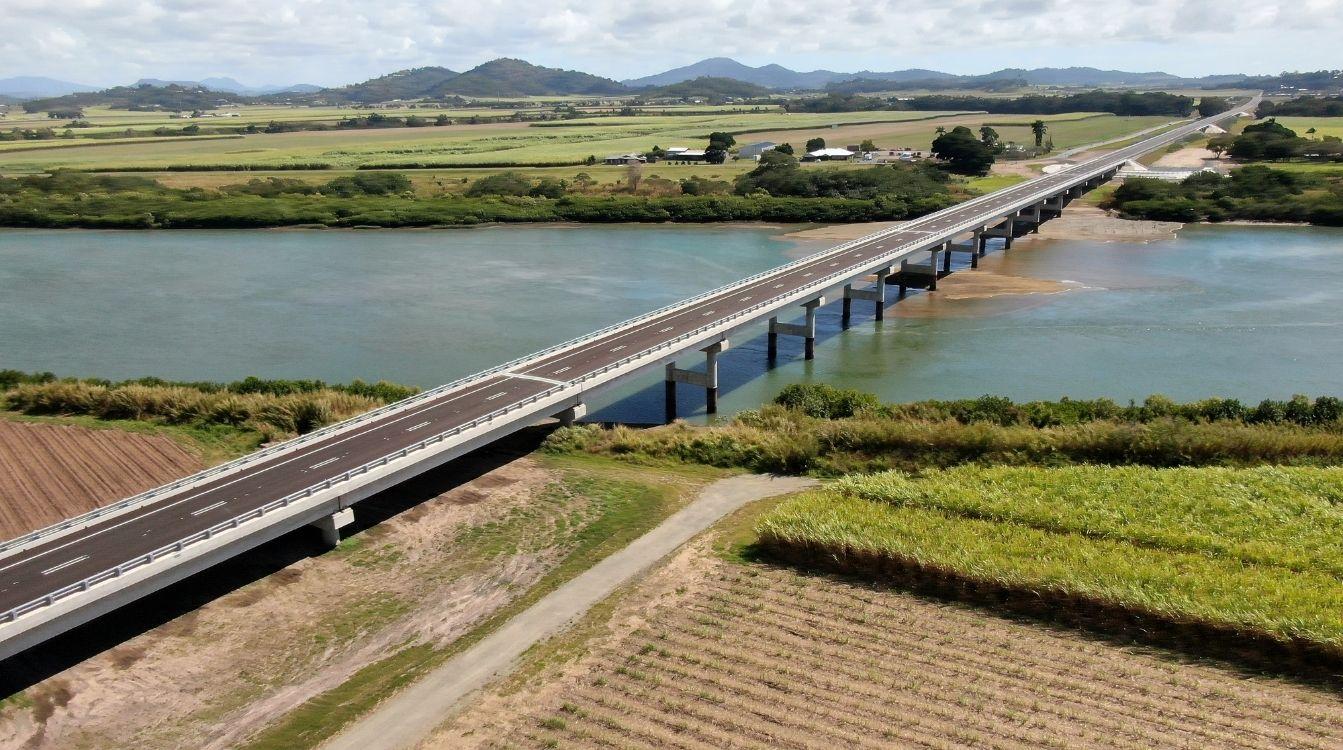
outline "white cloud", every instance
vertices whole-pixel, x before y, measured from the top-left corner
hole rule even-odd
[[[776,62],[792,67],[884,70],[911,67],[940,67],[962,73],[1041,64],[1153,69],[1158,61],[1185,74],[1220,71],[1268,72],[1286,68],[1338,66],[1321,40],[1343,34],[1343,0],[1068,0],[946,0],[933,4],[899,0],[701,0],[691,3],[668,0],[452,0],[433,2],[411,0],[215,0],[207,4],[194,0],[3,0],[7,31],[0,39],[0,75],[44,74],[101,84],[125,82],[143,76],[184,78],[226,73],[252,83],[301,81],[332,84],[359,80],[400,67],[440,64],[460,70],[501,55],[622,78],[638,76],[710,56],[736,56],[752,64]]]

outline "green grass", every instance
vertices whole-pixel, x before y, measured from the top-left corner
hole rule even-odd
[[[655,526],[684,503],[671,475],[656,475],[589,458],[581,461],[549,459],[551,465],[565,472],[564,492],[590,500],[592,515],[573,529],[564,558],[535,585],[448,646],[440,648],[425,644],[408,645],[396,654],[362,668],[343,684],[310,700],[242,746],[252,750],[287,749],[315,746],[404,686],[475,643],[550,592]],[[457,541],[479,546],[482,554],[504,554],[511,549],[516,535],[505,528],[495,528]]]
[[[1279,123],[1295,131],[1299,136],[1317,139],[1327,136],[1343,137],[1343,117],[1298,117],[1288,116],[1276,118]],[[1307,130],[1315,128],[1317,132],[1313,134],[1308,134]]]
[[[966,179],[966,185],[968,189],[980,195],[986,194],[1010,187],[1026,180],[1025,176],[1014,174],[1001,174]]]
[[[851,479],[834,488],[782,502],[757,525],[762,547],[771,553],[867,575],[912,574],[1053,601],[1057,606],[1096,606],[1153,616],[1168,622],[1206,624],[1220,631],[1318,647],[1334,655],[1343,654],[1343,583],[1337,574],[1343,471],[1335,469],[1149,469],[1082,467],[1053,469],[968,467],[912,479],[892,475]]]

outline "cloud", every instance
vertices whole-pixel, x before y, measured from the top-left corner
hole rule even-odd
[[[1126,68],[1149,68],[1150,45],[1161,45],[1172,54],[1160,59],[1188,60],[1180,72],[1242,70],[1262,58],[1250,72],[1329,65],[1324,45],[1310,42],[1322,34],[1343,34],[1343,0],[1266,1],[1214,0],[947,0],[932,4],[900,0],[832,0],[826,4],[796,0],[547,0],[446,0],[267,0],[214,0],[207,4],[192,0],[5,0],[6,33],[0,41],[0,75],[47,74],[108,85],[146,76],[184,78],[226,73],[250,82],[346,83],[404,67],[439,64],[461,70],[500,55],[622,78],[637,76],[711,56],[731,55],[753,64],[776,62],[790,66],[878,70],[1000,60],[994,67],[1016,67],[1024,58],[1056,65],[1100,65],[1083,52],[1106,50],[1106,63],[1123,62],[1126,49],[1135,55]]]

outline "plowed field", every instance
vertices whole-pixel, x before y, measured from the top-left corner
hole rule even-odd
[[[699,560],[700,573],[687,577],[684,565],[655,592],[646,590],[618,610],[586,655],[553,674],[487,697],[452,723],[431,747],[702,748],[1333,748],[1343,747],[1343,703],[1335,693],[1278,680],[1256,677],[1155,652],[1111,645],[1068,631],[1002,619],[973,608],[935,603],[896,591],[871,588],[773,567]]]
[[[170,438],[112,430],[96,430],[75,426],[19,423],[0,420],[0,539],[8,539],[186,475],[201,468],[200,460]]]

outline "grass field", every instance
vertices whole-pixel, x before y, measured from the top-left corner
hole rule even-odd
[[[496,123],[434,127],[257,134],[227,139],[184,138],[89,141],[6,142],[0,145],[0,171],[11,173],[46,171],[53,168],[102,169],[216,165],[284,168],[288,166],[318,163],[347,169],[370,164],[530,164],[580,161],[588,157],[647,150],[654,146],[699,146],[712,131],[737,132],[739,144],[762,140],[793,143],[799,149],[808,138],[822,137],[832,144],[849,145],[871,138],[881,145],[927,149],[938,126],[994,124],[1004,139],[1025,142],[1031,137],[1026,123],[1035,118],[919,112],[863,112],[830,114],[798,114],[776,113],[679,116],[609,117],[549,123]],[[1057,149],[1094,142],[1164,122],[1167,118],[1125,117],[1078,113],[1045,117]]]
[[[964,467],[932,472],[916,479],[897,473],[847,478],[835,488],[784,502],[758,524],[762,546],[769,554],[862,575],[910,581],[924,579],[977,596],[1018,596],[1036,606],[1088,613],[1123,629],[1123,612],[1178,626],[1205,627],[1209,632],[1305,648],[1336,659],[1343,656],[1343,596],[1340,498],[1343,494],[1343,470],[1269,467],[1253,469],[1153,469],[1129,467]]]
[[[1333,136],[1343,138],[1343,117],[1289,117],[1276,117],[1279,123],[1293,130],[1300,136],[1317,139],[1326,136]],[[1313,127],[1317,132],[1311,135],[1306,132]]]

